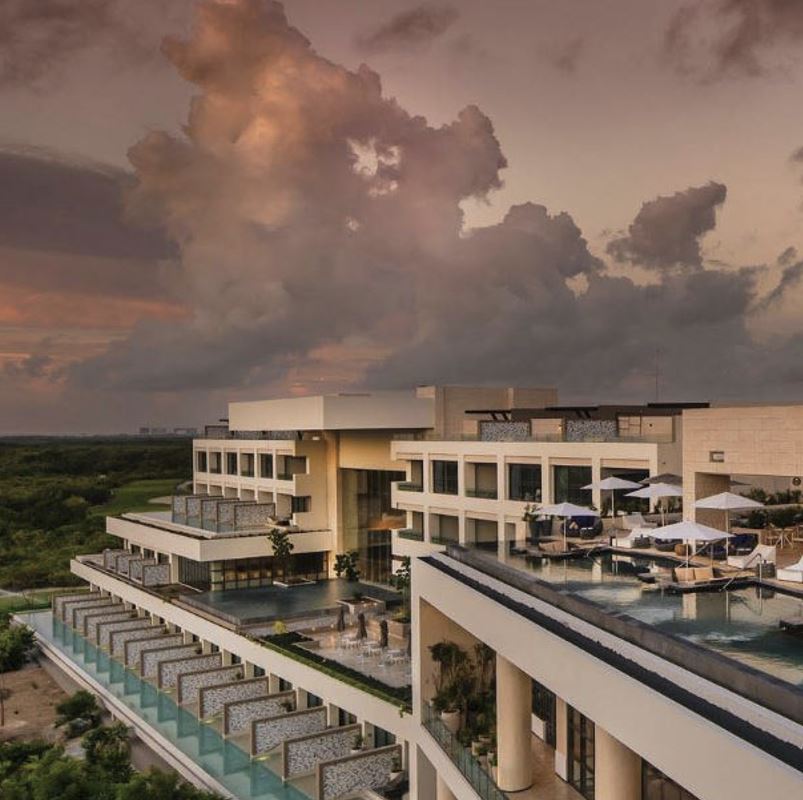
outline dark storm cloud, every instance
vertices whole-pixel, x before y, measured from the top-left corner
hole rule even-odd
[[[406,11],[401,12],[375,29],[359,34],[355,40],[359,49],[368,54],[372,54],[399,49],[404,50],[416,48],[426,45],[446,33],[458,21],[459,13],[455,6],[435,3],[425,3]]]
[[[118,58],[139,60],[154,52],[156,42],[146,42],[132,5],[122,0],[4,0],[0,5],[0,88],[36,85],[55,74],[74,56],[92,47],[107,46]],[[138,12],[144,4],[157,8],[156,0],[137,0]]]
[[[774,48],[798,45],[803,39],[803,4],[797,0],[700,0],[683,6],[673,15],[665,34],[665,50],[682,70],[696,73],[705,78],[718,78],[730,74],[757,76],[766,73],[774,60],[769,56]]]
[[[379,76],[365,66],[352,72],[319,56],[304,36],[288,24],[281,5],[263,0],[201,4],[198,25],[188,40],[169,40],[164,52],[197,91],[183,135],[151,132],[130,151],[137,182],[128,199],[131,211],[151,214],[180,246],[180,282],[190,319],[143,324],[100,356],[85,360],[71,369],[71,388],[172,392],[274,386],[284,390],[294,370],[310,370],[322,348],[338,348],[344,359],[356,339],[383,351],[363,378],[366,385],[407,386],[427,382],[549,382],[576,397],[635,399],[651,391],[656,349],[675,399],[743,393],[746,385],[781,396],[800,390],[800,375],[786,367],[801,347],[796,336],[767,348],[750,335],[751,316],[761,303],[754,269],[713,268],[702,261],[699,238],[713,229],[726,187],[712,183],[645,202],[626,234],[610,244],[614,256],[653,270],[653,282],[643,286],[626,275],[612,276],[590,249],[573,217],[531,202],[512,207],[500,223],[466,231],[460,205],[468,198],[483,200],[499,187],[506,162],[489,117],[471,105],[450,122],[437,128],[382,94]]]
[[[727,191],[725,185],[711,182],[702,186],[690,188],[670,196],[662,196],[644,203],[628,230],[627,235],[613,240],[607,245],[607,252],[618,261],[630,261],[652,269],[663,269],[679,266],[698,269],[702,267],[700,239],[704,234],[714,229],[716,222],[716,210],[725,200]]]
[[[133,186],[133,175],[107,166],[67,160],[47,151],[29,149],[25,151],[0,151],[0,283],[48,290],[59,289],[139,296],[159,296],[165,292],[158,280],[161,272],[160,261],[176,256],[176,248],[156,229],[145,229],[125,218],[124,193]]]

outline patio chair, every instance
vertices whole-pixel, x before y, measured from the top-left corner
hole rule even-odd
[[[720,577],[715,574],[713,567],[709,566],[705,567],[676,567],[673,571],[674,583],[680,588],[690,590],[700,589],[718,586],[727,583],[732,578],[724,577]]]
[[[792,582],[803,583],[803,556],[796,564],[794,564],[782,569],[778,569],[776,573],[776,579],[783,581],[788,581]]]
[[[647,531],[640,528],[633,528],[628,536],[612,538],[612,547],[627,549],[638,548],[646,548],[650,546],[650,539]]]
[[[622,522],[622,526],[626,529],[630,530],[642,528],[656,528],[656,523],[647,522],[642,514],[637,512],[637,513],[626,514],[621,518]]]
[[[766,563],[776,564],[776,547],[772,545],[758,545],[749,554],[740,556],[728,556],[727,561],[727,565],[741,569],[747,569],[757,567],[761,564]]]

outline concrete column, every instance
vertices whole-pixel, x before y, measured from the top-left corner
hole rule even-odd
[[[228,666],[232,664],[232,653],[224,649],[221,649],[222,662],[221,660],[222,666]]]
[[[552,474],[551,469],[550,458],[544,457],[541,460],[541,487],[542,503],[547,504],[553,503]]]
[[[254,670],[254,663],[246,661],[244,663],[244,677],[247,679],[255,677]]]
[[[175,554],[169,554],[170,574],[170,583],[175,584],[179,583],[179,557]]]
[[[598,483],[601,479],[601,460],[598,458],[593,458],[591,465],[591,479],[592,483]],[[592,490],[591,495],[591,500],[594,506],[602,513],[602,491],[597,488]]]
[[[280,677],[272,673],[268,675],[269,679],[269,693],[273,694],[279,692],[279,685]]]
[[[568,776],[568,719],[566,702],[560,698],[556,698],[556,746],[554,756],[554,763],[555,771],[563,780],[567,780]]]
[[[439,773],[436,779],[436,800],[457,800],[456,795],[451,790]]]
[[[458,511],[458,540],[461,545],[467,544],[466,517],[464,511]]]
[[[503,791],[514,792],[528,788],[532,783],[531,727],[532,683],[529,676],[498,653],[496,659],[496,697],[498,785]]]
[[[595,725],[595,800],[641,800],[641,758],[598,725]]]

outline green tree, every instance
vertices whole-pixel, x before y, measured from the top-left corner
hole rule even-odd
[[[218,794],[201,790],[185,782],[181,781],[175,773],[168,773],[152,770],[144,774],[137,774],[125,785],[118,788],[115,800],[222,800]]]
[[[85,690],[79,690],[56,706],[56,711],[58,715],[56,722],[57,727],[78,719],[98,720],[100,715],[100,708],[94,695]]]
[[[359,554],[357,550],[353,550],[338,554],[335,557],[334,569],[338,578],[345,577],[348,582],[357,582],[360,578],[360,572],[358,564]]]
[[[404,556],[401,561],[401,565],[391,577],[391,585],[401,593],[402,597],[402,607],[401,612],[398,616],[401,621],[409,622],[411,611],[410,607],[411,571],[411,560],[409,556]]]
[[[272,546],[274,562],[281,572],[282,580],[286,580],[291,556],[294,549],[294,543],[290,540],[290,536],[288,532],[280,529],[274,529],[269,532],[267,537]]]
[[[8,694],[4,680],[4,673],[21,668],[26,661],[34,645],[34,633],[28,626],[10,625],[7,614],[0,621],[0,727],[5,726],[5,700]]]
[[[83,742],[87,764],[100,769],[108,779],[115,783],[124,783],[128,781],[132,772],[130,759],[131,755],[131,749],[129,732],[126,726],[120,723],[116,723],[112,725],[97,728],[84,735]]]

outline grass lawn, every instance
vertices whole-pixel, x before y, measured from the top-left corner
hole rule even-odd
[[[14,596],[0,596],[0,614],[8,613],[12,614],[21,611],[42,609],[50,607],[53,594],[69,594],[75,591],[84,591],[79,587],[67,587],[65,588],[57,588],[25,591],[24,595]]]
[[[167,479],[154,479],[138,480],[123,485],[113,490],[113,496],[107,503],[93,507],[89,513],[94,516],[115,516],[128,512],[155,510],[165,510],[168,506],[147,502],[152,498],[162,497],[174,494],[177,485],[182,482],[183,478],[173,478]]]

